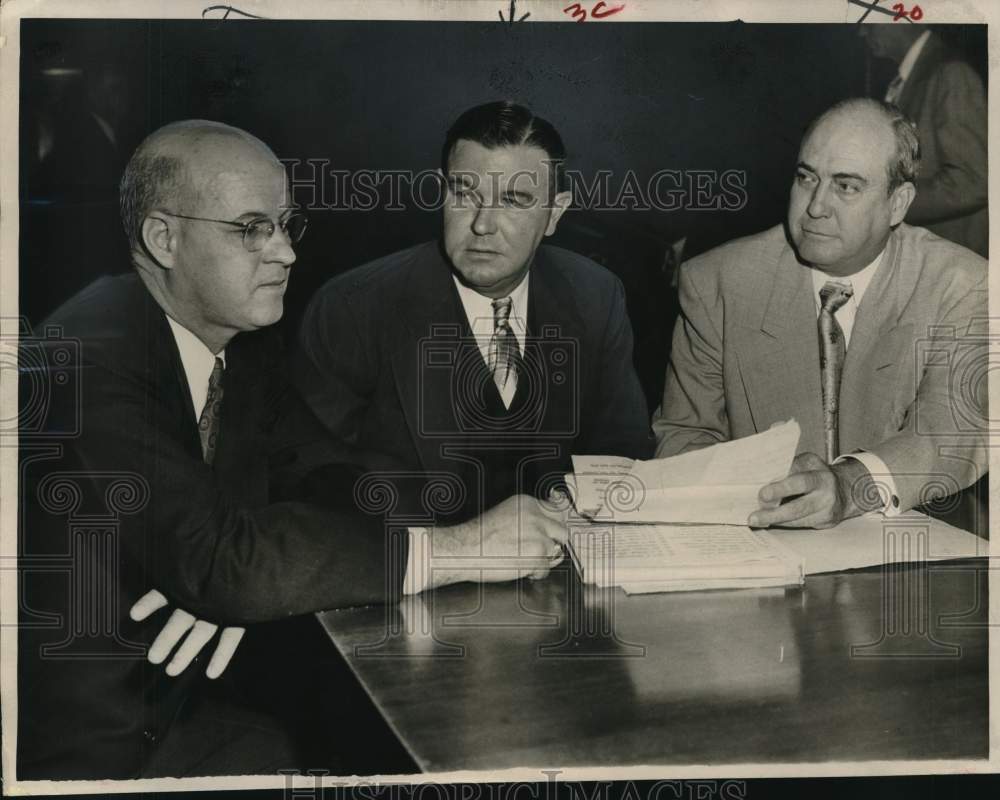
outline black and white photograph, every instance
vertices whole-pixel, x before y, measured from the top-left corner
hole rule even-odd
[[[275,796],[416,799],[509,800],[511,790],[535,799],[744,800],[793,794],[758,780],[814,778],[794,795],[978,796],[1000,764],[1000,717],[991,714],[991,632],[1000,618],[990,546],[990,468],[1000,331],[989,303],[988,86],[998,63],[992,2],[540,0],[111,3],[9,2],[0,19],[0,296],[3,793],[36,795],[245,790]]]

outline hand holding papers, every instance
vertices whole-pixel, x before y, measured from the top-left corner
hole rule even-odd
[[[759,507],[758,494],[761,487],[788,474],[801,432],[795,420],[776,426],[765,433],[662,460],[636,461],[620,458],[574,457],[574,474],[566,477],[579,512],[594,523],[577,527],[570,538],[570,550],[583,581],[601,586],[622,585],[628,593],[800,584],[803,579],[802,560],[782,546],[770,533],[750,530],[745,524],[749,515]],[[599,524],[603,522],[624,523],[722,523],[718,524]]]
[[[657,523],[709,523],[745,525],[750,514],[759,507],[758,494],[761,487],[786,476],[794,458],[800,435],[799,423],[792,419],[760,434],[720,444],[667,459],[635,461],[626,458],[573,456],[574,474],[566,477],[577,509],[584,516],[599,521]]]

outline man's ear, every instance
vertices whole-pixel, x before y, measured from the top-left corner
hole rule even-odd
[[[142,245],[150,257],[163,267],[169,269],[173,268],[176,256],[177,238],[168,220],[165,216],[154,211],[144,218],[141,228]]]
[[[572,193],[569,191],[558,192],[555,196],[554,196],[548,224],[545,232],[545,236],[550,236],[555,232],[558,223],[563,214],[566,212],[572,203]]]
[[[909,208],[913,201],[916,195],[916,188],[912,182],[905,182],[894,190],[890,199],[890,225],[894,227],[903,221]]]

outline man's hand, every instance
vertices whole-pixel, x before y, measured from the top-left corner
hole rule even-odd
[[[815,453],[800,453],[794,460],[788,476],[761,488],[758,496],[762,507],[750,515],[747,525],[759,528],[776,526],[826,528],[833,527],[843,520],[860,514],[877,506],[862,499],[874,497],[874,482],[864,465],[856,459],[850,458],[831,466]]]
[[[478,517],[456,526],[431,529],[430,587],[436,587],[464,581],[499,582],[528,577],[534,579],[544,578],[564,557],[563,545],[568,539],[568,518],[570,505],[555,498],[550,503],[543,503],[528,495],[517,495],[504,501]]]
[[[163,662],[181,639],[187,634],[184,642],[166,667],[166,674],[173,677],[183,672],[214,635],[219,626],[203,620],[196,620],[190,613],[178,608],[173,613],[167,623],[157,636],[148,652],[147,657],[150,663],[158,665]],[[225,627],[206,670],[206,674],[211,680],[219,677],[226,669],[245,631],[243,627]],[[168,604],[166,599],[158,590],[151,590],[132,606],[130,613],[131,619],[141,621]]]

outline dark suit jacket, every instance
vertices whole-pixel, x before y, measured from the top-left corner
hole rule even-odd
[[[53,439],[56,450],[32,452],[22,438],[22,627],[20,637],[20,776],[24,778],[135,777],[164,734],[179,700],[176,689],[143,656],[164,619],[135,624],[128,619],[129,606],[151,587],[161,590],[172,603],[200,617],[228,624],[275,620],[331,607],[382,602],[398,594],[402,578],[393,565],[405,556],[405,540],[387,539],[379,522],[355,513],[352,491],[357,472],[336,462],[341,455],[283,376],[280,344],[269,329],[237,335],[227,346],[221,425],[214,466],[204,464],[191,397],[176,345],[165,315],[134,273],[100,280],[69,301],[46,322],[46,334],[56,349],[76,340],[79,361],[72,365],[55,351],[48,354],[48,398],[62,393],[66,401],[49,406],[46,424],[51,431],[80,431],[77,435]],[[24,352],[22,385],[37,386],[40,357]],[[184,676],[192,692],[202,672],[193,665]],[[73,382],[80,394],[64,390]],[[22,411],[34,406],[24,397]]]
[[[956,492],[976,481],[987,470],[986,385],[979,375],[986,365],[986,262],[970,251],[904,222],[890,236],[881,262],[858,308],[842,374],[839,415],[841,452],[868,450],[881,457],[894,478],[901,510]],[[653,418],[660,458],[768,430],[774,423],[795,417],[803,429],[798,452],[823,453],[822,397],[815,301],[810,268],[799,263],[781,226],[731,242],[685,263],[679,282],[682,314],[676,326],[662,405]]]
[[[916,197],[905,218],[912,224],[924,226],[941,236],[971,249],[985,257],[988,253],[987,162],[987,110],[986,95],[981,79],[971,66],[962,61],[932,34],[918,57],[896,103],[917,125],[920,138],[922,159]]]
[[[515,490],[539,495],[570,467],[570,454],[614,454],[646,459],[652,451],[647,409],[632,362],[632,333],[619,280],[587,258],[554,247],[540,246],[530,269],[526,349],[519,391],[527,387],[531,409],[516,424],[490,416],[480,404],[478,389],[490,381],[469,327],[450,269],[437,243],[431,242],[398,252],[334,278],[317,293],[304,316],[294,377],[308,403],[332,432],[360,450],[364,467],[385,473],[396,488],[425,474],[465,494],[465,502],[445,503],[458,517],[479,514],[490,502],[504,499],[490,489],[510,468],[520,472]],[[483,453],[519,453],[518,464],[492,465]],[[426,502],[420,511],[439,519]]]

